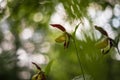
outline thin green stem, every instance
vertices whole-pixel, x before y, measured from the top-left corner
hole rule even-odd
[[[78,59],[79,64],[81,71],[83,75],[83,79],[85,80],[85,76],[82,66],[80,59],[79,53],[77,47],[75,39],[73,38],[75,48],[77,57]]]
[[[118,47],[117,46],[117,50],[120,56],[120,52]]]

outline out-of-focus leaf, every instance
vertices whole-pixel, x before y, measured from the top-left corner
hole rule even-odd
[[[105,38],[96,43],[96,47],[100,49],[102,49],[108,46],[109,42],[108,38]]]
[[[102,32],[100,33],[108,37],[108,35],[106,31],[102,28],[97,26],[95,26],[95,29],[99,31],[100,32]]]
[[[59,37],[55,39],[56,42],[61,43],[65,41],[66,39],[66,34],[64,32],[63,34],[59,36]]]
[[[80,24],[80,23],[77,25],[76,25],[73,35],[75,37],[76,32]]]
[[[54,60],[51,60],[47,65],[45,69],[45,74],[48,75],[51,69],[52,63],[53,65]]]
[[[82,75],[80,75],[75,77],[71,80],[84,80]],[[90,75],[86,74],[85,75],[85,80],[93,80],[93,79]]]
[[[59,24],[50,24],[50,25],[59,29],[64,32],[67,30],[61,25]]]

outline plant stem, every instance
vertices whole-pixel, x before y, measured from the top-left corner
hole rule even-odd
[[[120,56],[120,52],[118,47],[117,46],[117,50]]]
[[[75,39],[73,38],[75,48],[77,57],[78,59],[79,64],[81,71],[83,75],[83,79],[85,80],[85,77],[84,73],[80,59],[79,53],[77,47]]]

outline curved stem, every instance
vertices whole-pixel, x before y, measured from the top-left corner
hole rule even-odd
[[[117,46],[117,50],[120,56],[120,51],[118,47]]]
[[[75,48],[77,57],[78,59],[79,64],[81,71],[83,75],[83,79],[85,80],[85,76],[82,65],[81,63],[79,54],[76,43],[74,37],[73,39]]]

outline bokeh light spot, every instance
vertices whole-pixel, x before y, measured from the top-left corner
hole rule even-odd
[[[45,42],[41,45],[40,52],[45,53],[47,53],[49,51],[50,47],[50,43],[49,42]]]
[[[24,40],[28,39],[32,37],[33,33],[34,32],[32,28],[25,28],[22,32],[20,36],[23,40]]]
[[[36,22],[40,22],[43,18],[43,16],[41,12],[37,12],[39,13],[35,13],[33,17],[33,20]]]
[[[32,55],[31,56],[30,58],[31,62],[34,62],[38,64],[45,64],[46,63],[46,59],[44,55],[36,53]]]
[[[23,80],[30,80],[30,72],[26,71],[22,71],[20,72],[19,72],[18,76]]]
[[[19,61],[18,64],[18,66],[22,67],[26,66],[30,66],[28,64],[28,59],[29,61],[28,56],[25,50],[20,48],[21,49],[18,49],[17,53]]]
[[[120,5],[118,4],[116,4],[114,8],[114,14],[117,18],[118,17],[120,16]]]
[[[113,27],[118,28],[120,25],[120,20],[116,18],[115,17],[112,21],[112,23]]]

